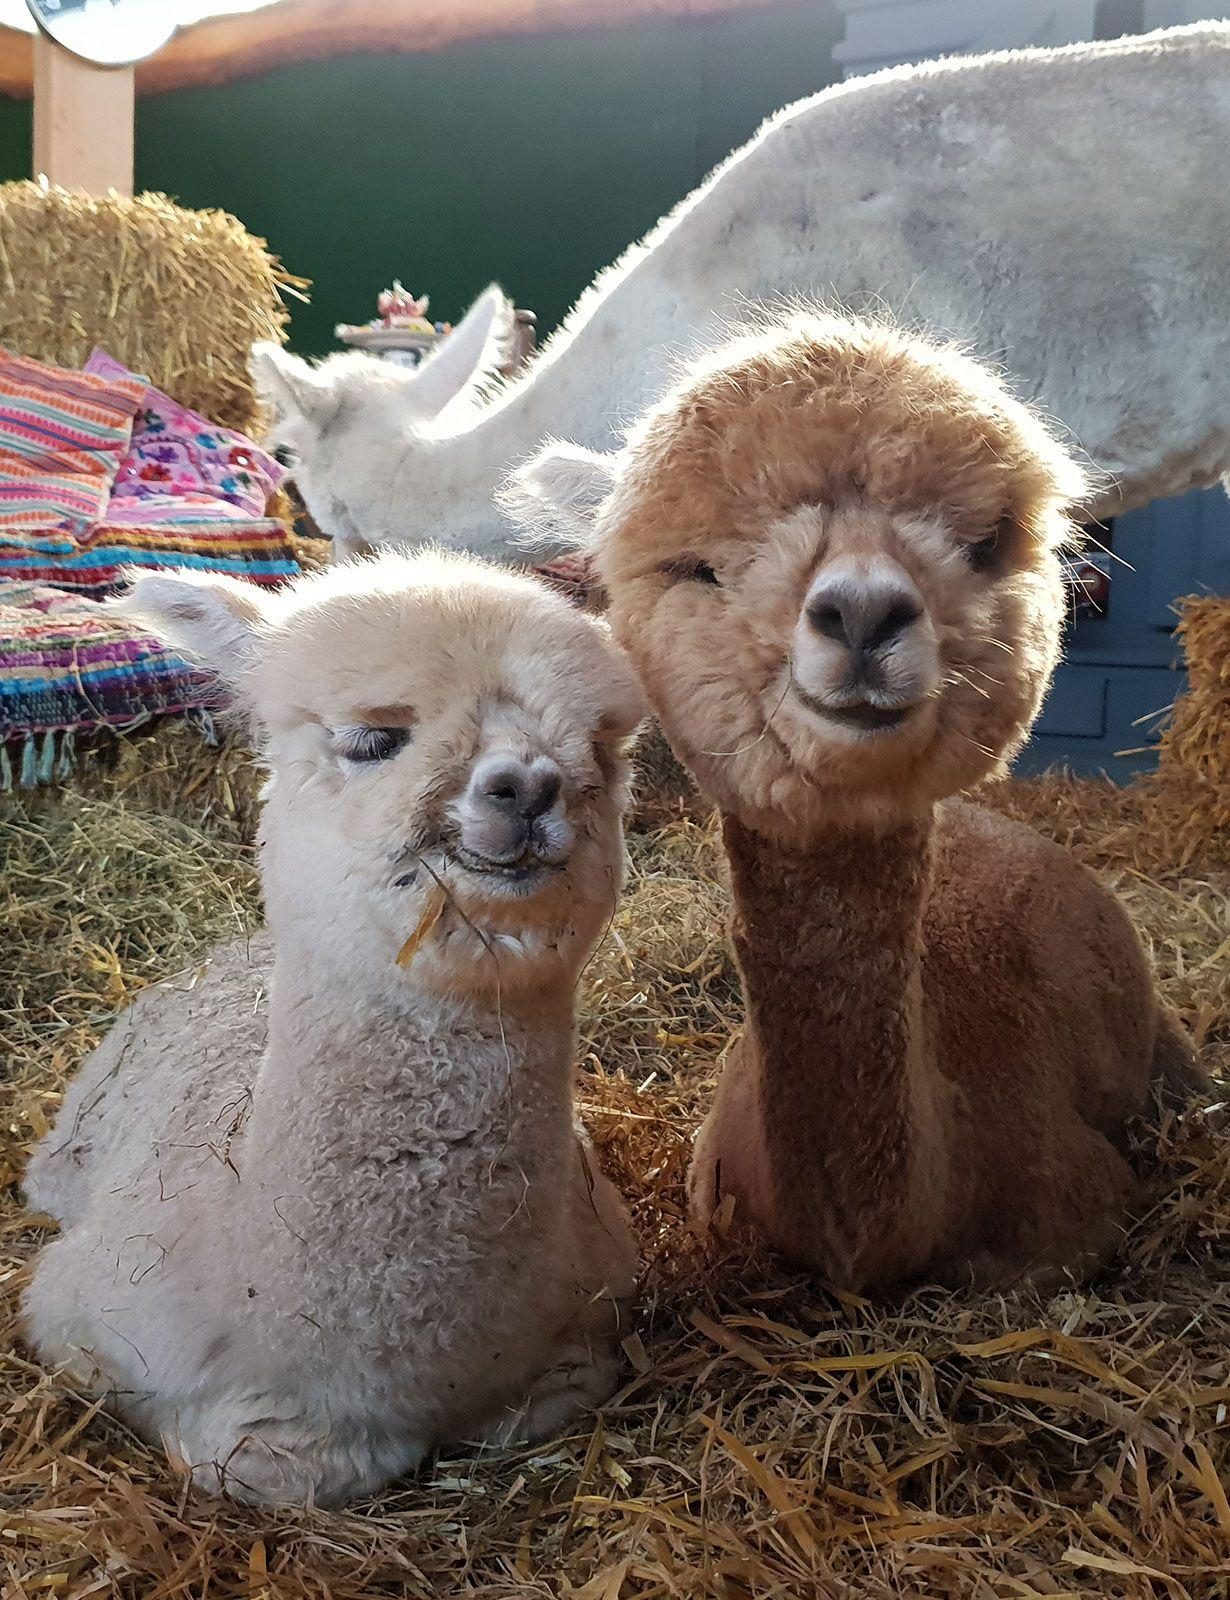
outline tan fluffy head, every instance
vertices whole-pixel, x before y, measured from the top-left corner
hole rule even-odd
[[[990,371],[956,351],[888,326],[837,317],[801,314],[719,349],[691,372],[633,431],[626,450],[607,467],[559,448],[523,469],[511,498],[531,515],[553,499],[591,508],[595,565],[610,597],[610,618],[677,753],[714,799],[764,831],[797,836],[831,821],[886,820],[920,809],[995,772],[1022,743],[1056,663],[1064,602],[1059,548],[1072,533],[1067,511],[1084,490],[1082,475],[1041,421]]]

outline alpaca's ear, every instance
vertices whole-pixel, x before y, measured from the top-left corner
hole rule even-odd
[[[274,410],[275,421],[270,433],[275,440],[280,438],[287,425],[306,422],[321,432],[338,410],[339,397],[325,370],[311,365],[271,341],[260,341],[252,346],[249,361],[250,374],[258,396]]]
[[[515,317],[513,304],[496,284],[489,285],[440,345],[411,375],[407,391],[409,402],[424,416],[436,416],[452,401],[495,377],[511,356]]]
[[[648,716],[650,709],[645,695],[626,655],[612,645],[612,660],[605,676],[604,685],[605,704],[599,731],[601,737],[623,740],[631,736]]]
[[[524,531],[519,542],[528,550],[540,550],[546,545],[576,549],[593,549],[598,511],[613,490],[618,476],[618,455],[598,453],[572,444],[552,441],[510,475],[496,495],[501,509]]]
[[[184,571],[155,574],[125,573],[132,585],[124,595],[106,604],[106,609],[145,624],[155,635],[213,670],[235,691],[255,662],[259,636],[269,617],[270,599],[250,583],[223,576]]]

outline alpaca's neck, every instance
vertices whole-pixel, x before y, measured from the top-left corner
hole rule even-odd
[[[921,1001],[921,920],[930,877],[932,819],[914,821],[886,833],[836,828],[799,850],[786,849],[726,816],[724,826],[735,900],[734,942],[746,989],[750,1042],[758,1066],[765,1141],[777,1217],[797,1220],[801,1242],[823,1238],[829,1258],[858,1278],[866,1238],[891,1239],[916,1183],[924,1180],[933,1117]]]
[[[673,357],[681,339],[699,343],[724,323],[723,295],[685,271],[681,285],[674,217],[659,226],[652,255],[633,247],[598,287],[590,289],[524,370],[486,403],[453,412],[451,429],[431,437],[407,467],[407,486],[421,514],[424,494],[431,497],[431,515],[455,538],[459,524],[491,531],[493,495],[510,470],[546,437],[564,438],[593,448],[610,449],[621,426],[657,397],[670,374]],[[728,263],[739,283],[750,288],[751,260],[742,276],[733,260]]]
[[[245,1140],[245,1168],[262,1179],[271,1170],[288,1193],[310,1194],[317,1185],[334,1190],[333,1172],[352,1196],[370,1190],[371,1205],[381,1212],[413,1205],[417,1185],[388,1182],[393,1172],[406,1176],[469,1150],[477,1163],[496,1154],[529,1165],[567,1140],[571,1114],[570,1060],[573,1038],[571,991],[563,984],[499,999],[444,998],[419,989],[392,964],[369,982],[331,962],[306,960],[292,946],[279,950],[269,987],[269,1046],[256,1080]],[[531,1158],[520,1146],[528,1135],[536,1153]]]

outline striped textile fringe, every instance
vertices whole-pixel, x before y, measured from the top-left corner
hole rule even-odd
[[[69,728],[28,733],[0,744],[0,793],[11,793],[16,790],[31,791],[70,781],[78,767],[77,730]],[[192,708],[180,714],[187,723],[197,729],[206,745],[217,748],[219,741],[214,719],[205,708]],[[100,731],[105,735],[121,738],[137,730],[152,720],[152,715],[144,715],[127,723],[122,727]]]

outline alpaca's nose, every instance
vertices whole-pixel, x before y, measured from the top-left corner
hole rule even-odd
[[[831,640],[857,654],[867,654],[890,645],[923,615],[923,606],[918,591],[904,579],[881,577],[859,581],[845,574],[827,579],[821,576],[808,595],[806,613],[809,626],[820,637]]]
[[[542,816],[557,803],[562,789],[562,774],[555,762],[541,755],[527,760],[501,754],[483,761],[476,770],[472,782],[472,790],[478,798],[497,811],[530,822]]]

